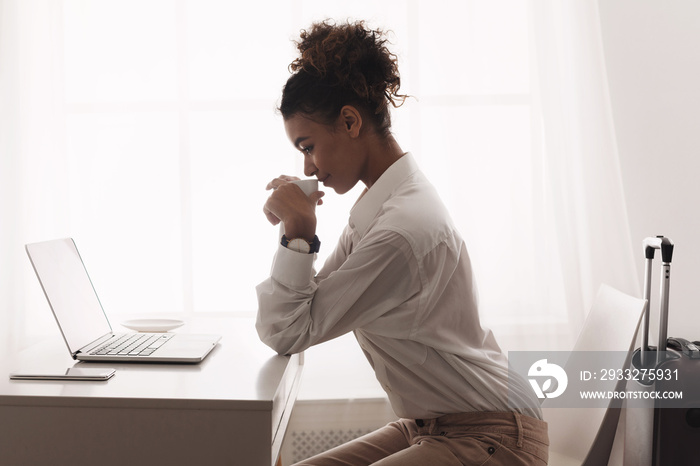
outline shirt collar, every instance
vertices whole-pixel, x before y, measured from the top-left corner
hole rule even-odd
[[[350,215],[349,224],[356,232],[363,236],[373,219],[375,218],[384,202],[388,199],[399,185],[411,175],[416,172],[419,168],[411,153],[406,153],[390,166],[368,190],[366,190],[351,210]]]

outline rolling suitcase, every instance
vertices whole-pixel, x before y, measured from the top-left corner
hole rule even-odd
[[[673,252],[673,242],[666,237],[645,238],[643,245],[646,259],[645,268],[644,293],[647,304],[644,314],[641,347],[633,354],[631,371],[627,389],[640,396],[641,402],[629,403],[626,412],[624,466],[641,466],[700,465],[700,342],[690,342],[684,338],[667,338],[669,308],[670,268]],[[659,311],[659,347],[650,347],[648,342],[652,267],[656,249],[661,249],[662,269]]]

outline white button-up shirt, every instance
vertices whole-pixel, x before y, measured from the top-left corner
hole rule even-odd
[[[463,239],[456,230],[438,194],[419,169],[411,154],[405,154],[387,170],[353,207],[349,221],[336,247],[318,274],[313,269],[314,255],[298,253],[280,246],[274,260],[270,278],[257,287],[259,307],[256,326],[261,340],[281,354],[298,353],[311,346],[353,331],[398,417],[428,419],[445,414],[478,411],[516,411],[541,419],[541,413],[529,387],[522,381],[511,386],[510,404],[507,362],[491,331],[481,327],[470,261]]]

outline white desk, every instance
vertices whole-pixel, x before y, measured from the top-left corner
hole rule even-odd
[[[275,464],[298,389],[304,355],[279,356],[258,340],[252,319],[200,319],[184,326],[178,332],[222,334],[222,340],[202,363],[194,365],[79,363],[91,367],[114,367],[118,371],[111,380],[100,382],[11,381],[8,376],[11,371],[31,368],[41,363],[57,368],[68,367],[75,364],[60,336],[13,355],[0,355],[0,465],[17,466],[47,464],[94,465],[185,465],[270,466]]]

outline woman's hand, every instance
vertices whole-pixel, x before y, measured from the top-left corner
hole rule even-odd
[[[318,190],[307,197],[300,187],[290,182],[300,178],[282,175],[274,179],[267,185],[266,190],[274,190],[262,208],[270,224],[276,225],[283,221],[285,230],[285,235],[289,238],[303,238],[311,241],[315,235],[316,225],[315,205],[321,205],[324,192]]]

